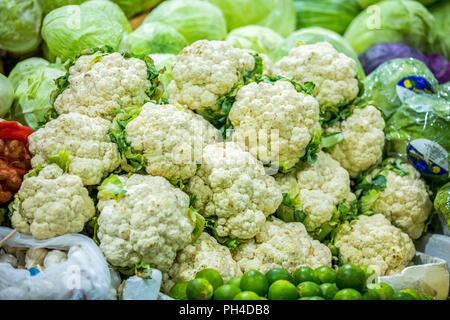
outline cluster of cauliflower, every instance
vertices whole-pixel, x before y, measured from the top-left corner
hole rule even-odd
[[[355,107],[348,117],[324,127],[320,115],[325,108],[353,103],[359,93],[355,61],[336,50],[328,43],[298,46],[275,64],[255,53],[233,47],[227,42],[200,40],[187,47],[176,57],[172,67],[172,79],[164,95],[169,101],[154,101],[148,96],[153,84],[146,63],[140,59],[125,57],[118,53],[97,53],[81,56],[69,70],[66,87],[55,100],[54,107],[59,115],[29,137],[32,170],[25,178],[12,207],[12,224],[19,232],[46,239],[69,233],[82,232],[87,221],[97,221],[100,247],[110,265],[121,270],[132,270],[137,264],[145,263],[163,272],[163,290],[167,293],[175,282],[191,280],[200,269],[209,268],[217,269],[226,281],[251,269],[265,272],[274,267],[282,267],[293,273],[299,266],[317,267],[332,264],[331,242],[314,240],[316,230],[327,224],[336,226],[335,245],[343,261],[373,266],[380,275],[399,273],[416,254],[411,240],[420,237],[432,208],[425,184],[412,166],[404,165],[404,175],[380,166],[384,147],[384,119],[376,106]],[[352,185],[352,179],[366,175],[368,184],[380,172],[385,173],[386,184],[371,205],[371,216],[361,215],[341,225],[334,220],[340,206],[353,207],[361,196]],[[234,132],[229,140],[223,141],[221,129],[210,118],[224,116]],[[316,137],[342,133],[342,139],[334,146],[323,148]],[[301,213],[302,220],[283,221],[282,207]],[[223,244],[223,239],[239,240],[240,246],[231,249]],[[274,176],[269,174],[268,166],[274,164],[281,170]],[[131,161],[142,161],[142,166],[128,171]],[[310,92],[305,88],[312,82],[315,88]],[[224,100],[229,108],[228,112],[222,108]]]

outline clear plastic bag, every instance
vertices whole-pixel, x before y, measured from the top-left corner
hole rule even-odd
[[[8,263],[0,263],[0,300],[10,299],[31,300],[37,299],[66,300],[72,299],[77,300],[89,300],[106,299],[111,287],[111,276],[107,263],[99,247],[89,238],[80,234],[69,234],[46,240],[37,240],[31,236],[16,233],[2,248],[43,248],[64,250],[68,252],[67,260],[54,264],[34,275],[24,269],[17,269]],[[4,238],[13,230],[5,227],[0,227],[0,239]]]

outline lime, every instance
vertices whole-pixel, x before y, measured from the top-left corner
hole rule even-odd
[[[350,288],[359,291],[361,291],[365,288],[366,282],[365,274],[363,270],[356,266],[352,264],[347,264],[340,267],[337,272],[336,277],[336,283],[339,288],[342,289]]]
[[[212,298],[213,292],[213,286],[205,279],[201,278],[197,278],[190,281],[189,282],[186,288],[186,295],[189,300],[209,300]]]
[[[376,271],[372,268],[368,266],[363,266],[365,265],[359,267],[363,270],[364,274],[365,272],[366,283],[374,283],[376,280],[377,276]]]
[[[344,289],[343,289],[337,292],[333,300],[362,300],[362,296],[359,292],[354,289],[348,288]]]
[[[420,300],[433,300],[435,299],[431,296],[427,294],[423,293],[419,293]]]
[[[232,300],[237,294],[241,292],[240,288],[234,285],[226,284],[217,288],[214,293],[213,298],[215,300]]]
[[[187,300],[186,291],[186,290],[188,283],[187,281],[181,281],[183,282],[178,282],[170,289],[169,296],[175,299],[180,300]]]
[[[286,280],[292,282],[293,282],[293,279],[290,273],[286,270],[282,268],[273,268],[266,273],[266,278],[267,278],[269,282],[269,286],[273,283],[278,280]]]
[[[297,300],[326,300],[322,297],[318,296],[313,296],[311,297],[304,297]]]
[[[314,270],[314,275],[315,277],[321,284],[326,283],[334,283],[336,280],[336,271],[332,268],[328,266],[323,266]]]
[[[269,300],[295,300],[298,298],[298,294],[297,289],[290,281],[286,280],[277,280],[271,284],[269,288],[268,295]]]
[[[261,299],[255,292],[249,291],[243,291],[239,293],[232,299],[235,300],[261,300]]]
[[[389,285],[382,283],[380,284],[368,284],[367,287],[368,289],[376,291],[379,295],[381,300],[387,300],[394,292],[394,291]]]
[[[240,287],[240,285],[241,277],[235,277],[231,279],[227,282],[227,284],[234,285],[238,287]]]
[[[309,281],[308,281],[300,283],[297,287],[298,291],[298,293],[301,298],[304,297],[321,296],[321,291],[319,286],[317,283]]]
[[[389,299],[394,293],[395,292],[393,288],[389,285],[385,283],[380,283],[380,285],[384,292],[386,299]]]
[[[260,272],[256,270],[251,270],[243,274],[241,278],[240,285],[240,289],[243,291],[251,291],[255,293],[260,296],[265,296],[268,290],[269,286],[268,280],[265,275]]]
[[[312,268],[305,266],[299,268],[294,272],[293,276],[294,280],[294,285],[298,286],[299,284],[303,282],[310,281],[315,282],[314,271]]]
[[[213,285],[214,290],[223,285],[223,281],[222,277],[219,272],[213,269],[208,268],[200,271],[196,274],[195,278],[201,278],[205,279],[212,285]]]
[[[337,292],[339,291],[339,289],[335,283],[324,283],[319,286],[320,288],[322,297],[323,297],[328,300],[332,300]]]
[[[413,296],[407,293],[403,292],[396,292],[388,299],[391,300],[416,300]]]
[[[381,300],[381,297],[377,290],[372,289],[368,289],[363,295],[363,300]]]
[[[406,293],[410,295],[416,299],[414,300],[421,300],[420,294],[416,291],[412,289],[402,289],[404,290],[400,290],[399,292],[404,293]]]

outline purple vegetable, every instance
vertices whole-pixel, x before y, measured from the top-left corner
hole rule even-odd
[[[387,61],[398,58],[406,58],[411,57],[421,61],[427,64],[427,57],[419,51],[402,43],[382,43],[374,46],[370,48],[363,53],[359,55],[359,59],[361,63],[366,74],[367,75],[377,68],[378,66]]]
[[[367,50],[358,57],[366,74],[368,75],[380,65],[387,61],[398,58],[407,58],[412,57],[425,63],[435,76],[440,84],[450,81],[450,62],[442,56],[438,54],[429,54],[425,55],[418,50],[402,43],[382,43],[374,46]]]
[[[433,73],[440,84],[442,84],[450,81],[450,63],[447,59],[442,56],[438,54],[427,54],[427,60],[426,64],[428,67]]]

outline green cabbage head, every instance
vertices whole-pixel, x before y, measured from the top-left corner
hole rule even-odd
[[[269,55],[276,49],[280,46],[283,41],[283,37],[276,32],[271,29],[270,28],[256,25],[250,25],[235,29],[231,31],[226,39],[230,44],[237,48],[253,50],[254,51],[268,55]]]
[[[40,30],[42,19],[42,9],[38,0],[0,0],[0,48],[16,54],[25,54],[37,49],[42,40]]]
[[[13,87],[11,83],[7,77],[0,73],[0,118],[5,116],[8,112],[14,99],[14,91]]]
[[[8,77],[15,91],[20,81],[27,77],[32,73],[38,68],[42,66],[46,66],[50,63],[46,60],[38,57],[31,57],[20,62],[16,64],[9,74]]]
[[[42,29],[42,35],[48,47],[49,54],[60,58],[62,62],[76,58],[82,50],[89,48],[106,45],[110,46],[114,49],[118,48],[124,34],[130,32],[131,28],[124,14],[118,6],[111,2],[103,0],[92,0],[79,5],[71,5],[61,7],[50,12],[44,19]]]
[[[163,2],[152,11],[143,22],[144,24],[150,22],[159,22],[167,25],[175,29],[186,38],[189,44],[201,39],[212,40],[221,40],[225,39],[227,31],[225,18],[220,9],[215,5],[198,0],[173,0]]]
[[[296,24],[296,17],[293,0],[205,0],[216,5],[223,11],[227,22],[228,30],[232,30],[247,25],[259,25],[268,27],[285,37],[295,30]]]
[[[143,24],[130,34],[123,37],[119,50],[127,50],[136,55],[147,55],[153,53],[163,53],[178,54],[188,43],[186,39],[175,29],[159,22],[150,22]]]

